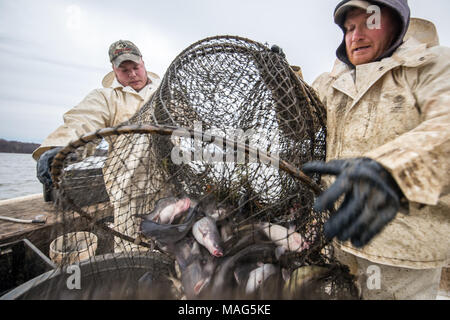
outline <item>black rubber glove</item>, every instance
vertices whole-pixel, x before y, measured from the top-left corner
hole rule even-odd
[[[282,48],[277,45],[273,45],[271,48],[271,51],[278,54],[284,58],[287,56],[284,53]]]
[[[57,147],[47,151],[42,154],[37,162],[37,168],[36,166],[38,180],[45,186],[49,189],[52,185],[51,172],[50,174],[51,166],[52,162],[57,153],[63,148],[61,147]]]
[[[329,189],[322,193],[315,202],[314,209],[319,212],[332,209],[339,198],[344,195],[344,201],[338,209],[324,225],[325,236],[330,239],[336,237],[341,241],[350,240],[355,247],[363,247],[371,241],[373,237],[380,233],[387,224],[394,219],[400,208],[400,199],[404,196],[393,178],[380,164],[373,160],[366,158],[357,158],[346,160],[335,160],[328,163],[318,162],[307,163],[302,168],[305,173],[315,173],[333,175],[337,176],[336,180]]]

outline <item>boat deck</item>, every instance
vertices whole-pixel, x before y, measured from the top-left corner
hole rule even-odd
[[[36,194],[36,195],[0,201],[0,216],[4,216],[19,219],[32,220],[38,215],[44,215],[47,219],[46,224],[27,224],[17,223],[0,220],[0,244],[11,242],[25,238],[29,240],[41,250],[42,248],[43,242],[47,243],[51,233],[58,222],[57,212],[52,203],[46,203],[43,199],[42,194]]]
[[[46,224],[29,224],[17,223],[0,220],[0,244],[8,243],[23,239],[27,239],[33,243],[38,249],[48,256],[50,243],[57,237],[61,235],[65,232],[80,231],[86,227],[85,221],[76,213],[65,215],[65,224],[64,229],[61,220],[62,216],[55,207],[53,203],[44,201],[42,194],[38,194],[30,196],[0,201],[0,216],[4,216],[19,219],[29,220],[33,219],[38,215],[44,215],[47,219]],[[113,213],[106,204],[99,214],[105,217]],[[71,222],[66,220],[71,218]],[[97,205],[96,209],[101,208]]]
[[[21,219],[33,219],[38,215],[44,215],[48,218],[45,224],[28,224],[14,223],[0,220],[0,244],[8,243],[26,238],[42,251],[48,257],[49,246],[50,242],[57,236],[61,234],[62,230],[60,219],[57,211],[52,203],[46,203],[43,199],[42,193],[30,196],[0,201],[0,216],[4,216]],[[443,269],[439,296],[437,300],[450,300],[450,268]],[[73,214],[73,225],[75,229],[80,218],[77,214]]]

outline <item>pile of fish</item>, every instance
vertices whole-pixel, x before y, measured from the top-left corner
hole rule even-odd
[[[281,267],[280,260],[283,255],[290,252],[299,252],[309,249],[310,245],[296,230],[267,222],[261,222],[244,225],[235,230],[231,226],[231,216],[239,211],[229,207],[219,207],[214,204],[196,201],[187,197],[181,198],[170,197],[159,200],[150,214],[137,216],[141,219],[140,231],[143,236],[155,242],[160,250],[170,254],[175,258],[179,273],[170,280],[177,281],[186,299],[224,299],[261,298],[265,299],[290,298],[297,287],[314,278],[326,275],[328,270],[320,267],[304,267],[291,272]]]

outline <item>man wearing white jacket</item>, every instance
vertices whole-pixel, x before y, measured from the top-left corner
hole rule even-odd
[[[435,27],[431,22],[419,19],[410,19],[410,10],[406,0],[375,0],[369,1],[349,0],[339,2],[334,13],[335,22],[344,32],[344,39],[337,51],[338,58],[332,71],[320,76],[313,84],[327,110],[327,163],[312,163],[304,165],[304,171],[310,173],[316,172],[336,177],[335,183],[325,182],[329,187],[317,200],[315,210],[338,209],[324,226],[325,234],[330,238],[336,238],[334,242],[341,260],[357,274],[364,299],[436,299],[441,271],[450,261],[450,53],[450,48],[440,46]],[[377,13],[380,19],[371,19]]]
[[[40,147],[33,152],[32,156],[37,162],[37,178],[47,187],[52,186],[50,167],[53,159],[60,149],[83,135],[103,128],[116,126],[126,121],[132,116],[148,101],[159,85],[160,79],[156,74],[147,71],[141,53],[136,45],[126,40],[120,40],[110,45],[109,56],[113,70],[105,76],[102,82],[103,88],[93,90],[75,107],[64,114],[64,124],[57,129],[47,137]]]

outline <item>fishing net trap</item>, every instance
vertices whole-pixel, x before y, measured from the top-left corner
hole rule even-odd
[[[335,259],[332,245],[323,237],[323,226],[330,213],[317,213],[312,209],[315,198],[321,192],[319,176],[307,177],[299,168],[309,161],[324,161],[326,157],[326,111],[315,93],[289,64],[281,50],[240,37],[217,36],[194,43],[178,55],[170,65],[159,87],[146,104],[129,121],[115,128],[107,128],[84,136],[65,147],[55,158],[52,168],[56,202],[61,213],[62,229],[50,248],[50,256],[61,267],[34,284],[43,298],[99,299],[267,299],[353,299],[357,296],[351,275]],[[68,290],[65,269],[76,263],[81,270],[81,290]]]

